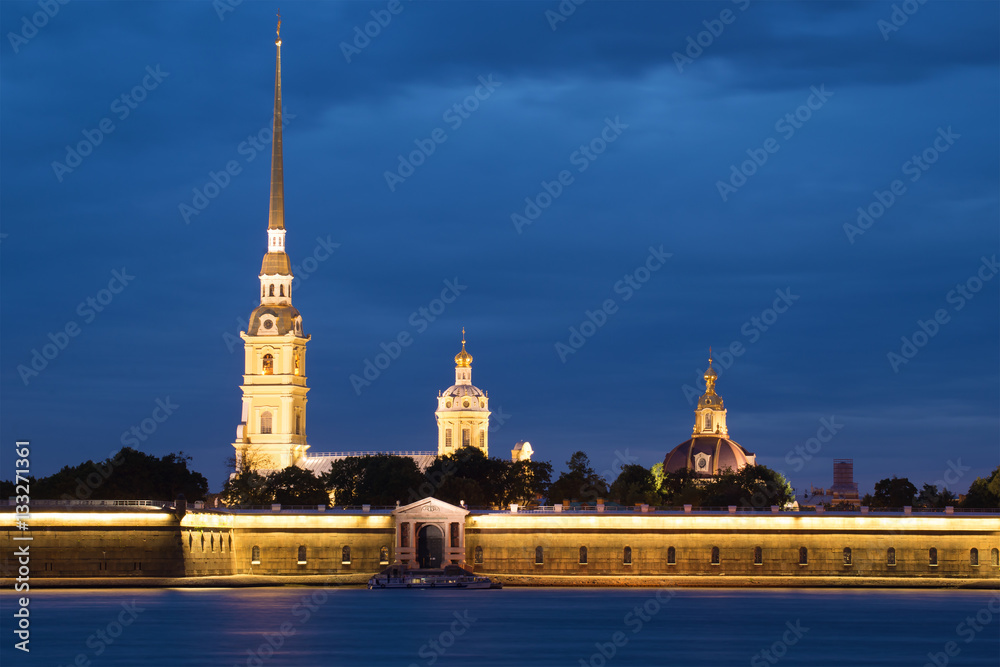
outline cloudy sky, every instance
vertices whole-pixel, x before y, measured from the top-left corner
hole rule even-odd
[[[732,437],[801,488],[831,484],[831,459],[853,458],[862,493],[892,474],[964,490],[999,463],[998,374],[998,4],[991,2],[933,2],[895,11],[891,3],[688,2],[551,2],[299,2],[282,4],[285,184],[288,251],[300,279],[294,298],[310,334],[308,435],[313,451],[434,449],[436,393],[450,385],[462,327],[467,327],[475,384],[488,391],[495,415],[490,452],[503,457],[522,438],[559,469],[574,450],[585,450],[599,471],[624,459],[650,466],[691,433],[693,400],[712,345]],[[153,454],[184,450],[218,490],[240,417],[241,327],[257,302],[259,265],[266,244],[275,3],[203,2],[70,2],[46,17],[35,1],[0,3],[0,141],[2,290],[0,442],[31,439],[35,474],[108,454],[163,401],[172,413],[140,446]],[[367,384],[352,380],[403,332],[414,340]],[[451,283],[458,295],[449,305],[434,302]],[[12,451],[1,463],[11,475]]]

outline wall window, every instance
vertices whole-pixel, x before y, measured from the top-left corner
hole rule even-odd
[[[970,565],[975,566],[979,566],[979,554],[977,548],[972,548],[970,551]]]
[[[623,565],[632,565],[632,550],[630,546],[625,546],[623,552]]]
[[[483,549],[481,546],[477,546],[474,551],[474,564],[482,565],[484,561]]]
[[[342,550],[342,564],[351,564],[351,551],[350,546],[344,546]]]
[[[667,565],[676,565],[676,552],[675,547],[672,546],[667,548]]]
[[[410,546],[410,523],[403,523],[400,527],[400,545],[402,548],[406,548]]]
[[[852,565],[852,549],[849,547],[845,547],[843,550],[843,565]]]
[[[1000,566],[1000,549],[994,547],[991,551],[991,564],[995,567]]]
[[[711,565],[720,565],[720,551],[718,547],[712,547],[711,552]]]
[[[762,547],[758,546],[754,548],[753,556],[754,558],[754,565],[762,565]]]
[[[544,563],[543,554],[543,548],[539,545],[535,550],[535,564],[540,565]]]
[[[269,411],[265,411],[261,416],[261,427],[260,432],[263,434],[272,434],[272,416]]]
[[[471,430],[467,428],[462,430],[462,446],[466,447],[470,446],[471,442]]]
[[[712,430],[712,416],[711,412],[706,412],[704,418],[705,430]]]
[[[296,413],[294,423],[294,433],[297,435],[301,435],[301,415]]]
[[[201,549],[202,552],[206,551],[205,550],[205,540],[203,532],[200,537]]]
[[[479,434],[479,445],[480,449],[485,448],[485,431],[480,431]]]
[[[263,356],[262,363],[262,371],[264,375],[269,375],[273,374],[273,356],[269,353]]]
[[[258,545],[253,545],[251,552],[251,564],[260,564],[261,560],[261,549]]]
[[[300,375],[300,356],[298,351],[296,351],[293,356],[293,371],[295,375]],[[296,326],[298,329],[298,322],[296,322]]]
[[[445,447],[452,447],[452,429],[448,427],[445,431]]]
[[[459,523],[453,521],[450,525],[450,543],[452,548],[458,548],[460,545],[460,528]]]
[[[210,551],[214,553],[214,533],[210,535]]]
[[[894,548],[890,547],[887,551],[887,565],[892,566],[896,566],[896,553]]]
[[[379,560],[382,565],[388,564],[389,560],[389,550],[387,546],[381,546],[379,552]]]
[[[800,547],[799,552],[799,565],[808,565],[808,551],[806,547]]]
[[[307,550],[306,546],[298,546],[297,560],[298,564],[306,564],[307,560]]]
[[[232,550],[232,538],[231,533],[228,537],[228,548],[231,553]]]
[[[586,546],[581,546],[579,549],[579,562],[582,566],[588,564],[588,550]]]
[[[189,532],[189,550],[193,552],[193,534]]]
[[[928,553],[929,563],[930,566],[938,566],[938,554],[936,548],[930,548]]]

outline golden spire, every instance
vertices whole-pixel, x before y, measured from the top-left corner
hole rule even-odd
[[[455,357],[456,366],[461,367],[470,367],[472,362],[473,358],[465,349],[466,340],[465,339],[465,330],[463,326],[462,333],[462,351],[457,355]]]
[[[281,109],[281,65],[280,12],[279,10],[275,44],[277,52],[276,61],[275,95],[273,127],[270,204],[268,229],[284,229],[283,178],[282,130]]]

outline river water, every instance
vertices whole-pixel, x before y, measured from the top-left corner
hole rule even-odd
[[[15,649],[13,612],[18,608],[17,597],[8,591],[0,593],[1,665],[67,665],[175,666],[180,665],[305,666],[528,666],[773,665],[841,666],[846,665],[1000,665],[1000,598],[995,591],[952,591],[737,589],[517,589],[466,591],[369,590],[356,588],[274,588],[270,589],[212,589],[31,591],[30,596],[30,654]]]

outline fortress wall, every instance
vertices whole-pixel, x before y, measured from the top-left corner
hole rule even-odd
[[[37,511],[30,514],[30,533],[14,529],[14,514],[12,510],[0,513],[3,518],[3,551],[0,557],[0,570],[4,577],[12,577],[19,567],[14,551],[26,544],[29,548],[31,577],[175,577],[184,575],[184,560],[178,530],[178,518],[172,513],[159,510],[122,511],[93,509],[86,511]],[[14,541],[14,537],[32,536],[32,541]]]
[[[1000,515],[946,515],[726,514],[546,514],[472,513],[466,518],[466,564],[483,573],[505,575],[637,576],[829,576],[840,577],[1000,579],[1000,568],[991,564],[991,549],[1000,547]],[[168,577],[226,575],[369,575],[382,569],[379,547],[388,547],[390,564],[395,558],[395,523],[391,514],[328,512],[258,512],[190,511],[181,517],[165,510],[121,509],[32,512],[30,543],[12,540],[25,534],[14,529],[14,512],[0,510],[3,541],[0,568],[3,577],[17,576],[16,548],[30,544],[31,578]],[[928,548],[937,547],[938,566],[928,564]],[[753,565],[754,546],[762,547],[763,564]],[[843,547],[852,548],[852,566],[843,565]],[[579,564],[579,546],[588,547],[588,564]],[[799,566],[799,547],[808,548],[808,564]],[[623,564],[623,547],[632,548],[632,565]],[[896,549],[896,566],[887,565],[887,548]],[[677,564],[667,565],[667,548],[674,546]],[[483,547],[484,563],[474,564],[475,547]],[[719,547],[720,564],[711,564],[711,547]],[[543,564],[535,565],[535,546],[543,547]],[[979,566],[970,564],[970,548],[979,550]],[[351,548],[351,563],[342,563],[343,546]],[[298,563],[298,546],[306,546],[306,563]],[[260,563],[252,563],[253,546],[260,547]]]
[[[676,575],[944,577],[1000,579],[1000,568],[991,565],[991,549],[1000,547],[1000,518],[993,516],[922,516],[747,514],[608,515],[496,514],[470,515],[466,529],[466,554],[473,565],[476,546],[483,547],[483,563],[473,569],[489,574],[584,575]],[[929,547],[937,548],[938,566],[929,565]],[[978,548],[979,566],[970,565],[970,548]],[[852,565],[844,565],[843,547],[852,549]],[[588,564],[580,564],[580,546],[588,547]],[[762,565],[754,565],[754,550],[759,545],[762,550]],[[807,565],[799,565],[799,547],[807,548]],[[632,548],[632,565],[623,563],[625,546]],[[677,564],[668,565],[667,550],[674,546]],[[543,547],[543,565],[535,564],[535,549]],[[719,548],[719,565],[711,564],[712,546]],[[895,548],[895,566],[887,565],[888,548]]]
[[[200,513],[188,513],[181,526],[190,535],[194,535],[194,549],[185,554],[189,575],[223,574],[211,570],[213,563],[201,552],[199,531],[228,531],[224,536],[226,540],[229,574],[289,575],[375,573],[387,566],[380,563],[380,547],[388,548],[388,563],[393,560],[395,530],[392,516],[387,514],[349,514],[331,511],[306,513],[274,512],[226,514],[218,515],[219,527],[212,525],[213,520]],[[306,546],[306,563],[298,563],[299,546]],[[350,547],[350,563],[343,563],[344,546]],[[259,563],[253,563],[253,546],[260,548]],[[231,535],[233,547],[228,549],[228,540]],[[186,544],[192,540],[185,536]]]

